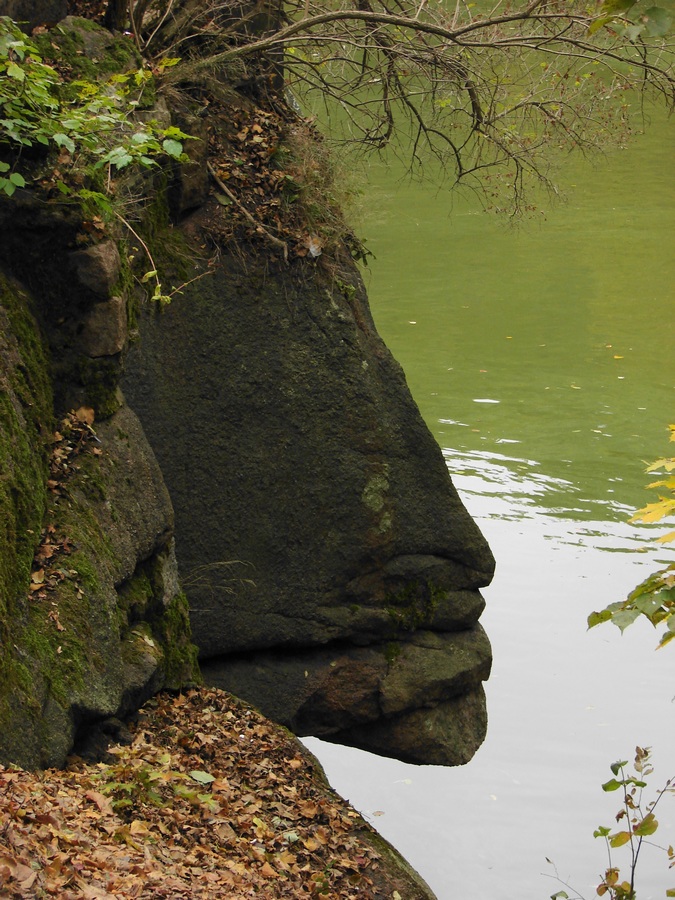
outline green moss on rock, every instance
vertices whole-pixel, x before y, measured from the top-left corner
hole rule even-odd
[[[10,687],[15,683],[29,692],[32,685],[30,670],[16,653],[14,647],[17,628],[25,619],[32,561],[40,536],[46,503],[48,443],[52,428],[52,393],[45,347],[28,296],[13,283],[0,275],[0,728],[6,719],[11,705]]]
[[[147,635],[158,648],[157,660],[162,671],[164,686],[170,689],[178,689],[201,681],[197,657],[197,648],[192,644],[188,602],[182,590],[167,599],[166,593],[165,558],[159,556],[139,566],[135,573],[118,590],[118,611],[123,642],[129,642],[125,636],[138,630],[139,623],[143,622],[147,628]]]
[[[88,19],[71,16],[45,34],[34,36],[33,41],[47,61],[57,61],[68,66],[71,71],[70,81],[83,80],[97,81],[117,73],[142,68],[142,59],[131,39],[120,35],[115,35]]]
[[[27,589],[34,550],[39,538],[45,506],[48,451],[48,441],[52,425],[52,394],[44,345],[27,296],[0,275],[0,617],[15,612],[17,598]]]
[[[164,673],[165,687],[172,689],[180,689],[187,685],[201,682],[197,657],[197,648],[191,641],[191,634],[189,618],[189,606],[185,594],[181,592],[174,599],[162,615],[152,623],[154,633],[161,643],[164,655],[162,666]]]
[[[407,586],[397,593],[388,595],[385,600],[385,606],[392,622],[397,632],[403,631],[410,632],[429,626],[438,607],[440,592],[433,585],[420,581],[411,581]]]
[[[115,358],[108,358],[90,359],[81,355],[76,362],[75,371],[71,373],[71,377],[82,386],[86,403],[90,405],[95,411],[97,420],[109,418],[121,407],[122,401],[119,395],[118,388],[121,373],[119,361]]]

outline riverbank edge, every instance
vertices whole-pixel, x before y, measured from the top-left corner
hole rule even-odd
[[[331,788],[319,761],[292,733],[264,718],[255,708],[220,690],[200,688],[173,695],[160,694],[145,704],[129,727],[117,722],[116,745],[79,748],[83,756],[70,756],[65,767],[31,773],[14,767],[0,768],[0,894],[13,900],[58,896],[64,900],[147,900],[164,897],[210,900],[224,896],[236,900],[255,895],[273,898],[315,896],[351,900],[436,900],[432,891],[396,850]],[[93,752],[106,762],[85,762]]]

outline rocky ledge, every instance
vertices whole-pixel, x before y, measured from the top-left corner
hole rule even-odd
[[[322,896],[345,900],[435,900],[432,891],[389,844],[328,787],[319,764],[295,738],[225,692],[201,690],[172,698],[162,694],[146,706],[124,734],[125,743],[111,747],[106,764],[93,765],[71,756],[65,770],[34,774],[0,766],[0,895],[18,900],[47,896],[71,900],[152,900],[169,897],[201,900]]]

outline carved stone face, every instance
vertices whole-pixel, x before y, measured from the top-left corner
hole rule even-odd
[[[478,747],[486,731],[481,681],[489,675],[490,647],[477,621],[484,605],[478,589],[489,583],[495,565],[488,546],[453,489],[441,451],[420,416],[401,371],[375,330],[362,283],[352,263],[343,263],[329,274],[304,261],[271,276],[249,259],[245,269],[227,258],[214,274],[197,281],[160,314],[143,316],[140,340],[128,358],[124,393],[143,423],[164,474],[175,509],[177,554],[206,680],[239,695],[302,734],[317,734],[419,762],[464,763]],[[403,735],[407,718],[414,714],[411,726],[419,744]],[[429,723],[429,739],[420,738],[420,717]]]

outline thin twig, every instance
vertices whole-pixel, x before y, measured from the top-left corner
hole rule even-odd
[[[206,162],[208,171],[218,186],[225,194],[240,210],[254,227],[264,235],[271,244],[282,249],[285,262],[288,262],[288,246],[286,242],[281,240],[270,233],[243,205],[218,176],[210,162]]]

